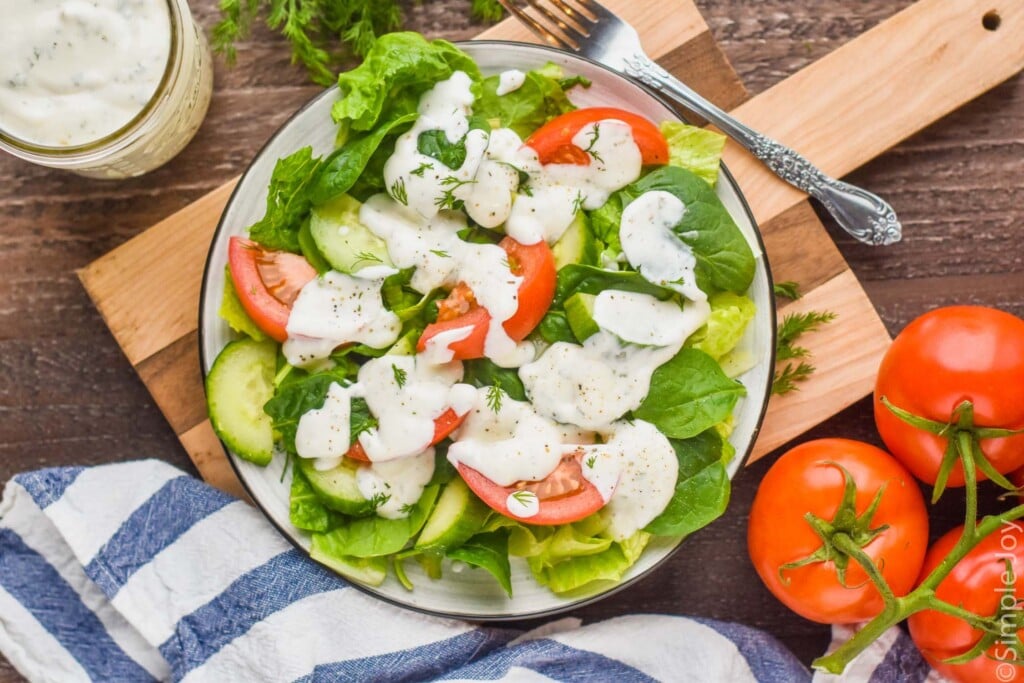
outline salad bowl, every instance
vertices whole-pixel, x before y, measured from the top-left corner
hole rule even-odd
[[[649,574],[683,546],[683,537],[654,537],[639,559],[618,583],[599,582],[570,593],[557,595],[534,581],[523,560],[512,556],[512,598],[486,572],[447,565],[442,579],[430,579],[415,562],[405,570],[415,589],[410,591],[390,575],[380,587],[349,580],[358,588],[392,603],[431,614],[482,621],[525,618],[554,614],[592,602],[624,588]],[[207,260],[200,303],[199,338],[202,373],[208,374],[219,352],[236,336],[218,314],[223,294],[228,241],[261,218],[266,204],[268,182],[277,160],[311,144],[315,154],[328,154],[334,147],[336,132],[329,115],[340,94],[336,86],[322,93],[291,117],[259,152],[235,188],[213,238]],[[738,377],[747,390],[737,406],[730,441],[737,451],[727,468],[731,478],[749,455],[763,419],[771,387],[776,329],[772,285],[762,242],[750,211],[734,179],[722,166],[716,188],[719,198],[749,243],[756,257],[756,272],[748,294],[755,304],[756,314],[739,346],[749,360],[750,369]],[[630,110],[653,121],[681,120],[678,114],[656,96],[622,76],[594,62],[548,47],[500,41],[476,41],[457,44],[477,62],[484,75],[512,69],[527,70],[540,68],[552,61],[568,75],[579,75],[592,82],[588,88],[575,88],[569,96],[577,106],[606,106]],[[229,460],[251,497],[282,535],[307,554],[311,540],[289,522],[289,485],[291,474],[283,455],[262,468],[228,451]]]

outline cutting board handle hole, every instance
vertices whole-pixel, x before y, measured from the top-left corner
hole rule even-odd
[[[994,31],[998,29],[1001,23],[1001,18],[998,12],[994,10],[991,10],[983,15],[982,20],[982,26],[989,31]]]

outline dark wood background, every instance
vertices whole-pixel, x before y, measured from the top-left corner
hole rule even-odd
[[[98,464],[153,456],[194,472],[174,435],[90,303],[73,272],[242,171],[269,135],[317,90],[290,61],[284,40],[261,29],[240,47],[237,67],[228,70],[218,59],[215,94],[207,120],[195,140],[169,165],[143,178],[115,183],[92,181],[37,167],[0,154],[0,457],[0,483],[23,470],[71,464]],[[860,245],[829,227],[892,334],[928,308],[955,303],[991,304],[1024,317],[1024,77],[1018,76],[934,125],[854,174],[851,180],[888,197],[906,226],[903,243],[880,250]],[[746,518],[759,480],[774,457],[770,457],[739,474],[728,514],[690,539],[666,566],[633,588],[577,613],[588,620],[635,612],[681,613],[736,621],[769,630],[806,662],[824,650],[829,629],[792,615],[763,588],[745,555]],[[760,92],[911,3],[900,0],[697,0],[714,34],[751,91]],[[469,0],[429,0],[406,4],[406,25],[432,36],[466,39],[482,28],[468,19]],[[842,436],[880,443],[865,399],[804,437]],[[958,500],[949,495],[936,513],[935,534],[956,523]],[[215,0],[192,0],[193,11],[208,30],[218,19]],[[0,656],[0,683],[22,680]]]

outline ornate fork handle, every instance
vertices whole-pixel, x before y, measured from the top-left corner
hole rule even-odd
[[[901,226],[892,207],[876,195],[828,176],[797,152],[741,123],[685,85],[642,53],[636,53],[624,59],[624,73],[669,96],[716,126],[763,162],[782,179],[819,200],[844,230],[861,242],[876,245],[887,245],[901,240]]]

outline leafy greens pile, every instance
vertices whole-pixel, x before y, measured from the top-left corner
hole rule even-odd
[[[710,294],[711,317],[676,356],[654,372],[648,397],[629,418],[648,420],[670,439],[678,459],[679,473],[674,495],[666,509],[643,530],[624,540],[611,538],[603,511],[575,523],[551,527],[526,525],[484,509],[477,530],[457,548],[419,549],[414,544],[440,494],[458,476],[446,458],[447,440],[437,445],[435,472],[423,494],[403,519],[386,519],[371,513],[382,502],[374,499],[357,509],[341,509],[317,495],[300,467],[293,467],[289,515],[293,525],[311,534],[314,559],[374,586],[384,581],[390,563],[397,577],[409,588],[402,562],[415,558],[430,577],[440,577],[442,557],[485,569],[511,594],[510,554],[524,558],[537,581],[558,593],[572,592],[595,581],[617,581],[636,561],[652,536],[685,536],[703,527],[725,512],[731,488],[726,468],[735,451],[728,440],[733,409],[746,390],[732,377],[746,369],[734,350],[754,314],[754,303],[744,294],[754,276],[755,258],[742,234],[713,191],[724,137],[675,122],[663,124],[672,159],[616,193],[598,211],[582,212],[585,237],[582,260],[559,269],[554,302],[533,337],[541,342],[578,341],[568,323],[563,303],[574,294],[615,289],[642,292],[667,300],[676,293],[649,282],[626,264],[617,235],[623,208],[647,190],[670,191],[688,206],[683,221],[674,231],[696,254],[698,285]],[[413,124],[420,94],[459,69],[471,77],[476,97],[472,126],[509,127],[525,136],[555,116],[575,109],[565,92],[582,81],[566,77],[553,65],[529,72],[521,88],[497,97],[498,76],[484,77],[468,56],[446,41],[428,41],[415,33],[394,33],[378,39],[361,66],[338,77],[342,95],[331,113],[339,128],[338,148],[320,159],[308,147],[278,161],[271,177],[265,216],[250,228],[250,237],[268,247],[302,254],[315,266],[325,261],[308,235],[310,212],[337,201],[357,203],[384,189],[383,164],[393,152],[396,137]],[[304,413],[322,406],[331,382],[354,382],[361,362],[387,352],[358,345],[336,351],[331,369],[312,373],[280,363],[273,398],[264,406],[283,449],[294,458],[296,424]],[[410,288],[411,268],[388,277],[382,288],[383,303],[404,322],[398,344],[415,342],[438,313],[433,303],[446,294],[440,290],[423,295]],[[517,373],[481,358],[464,362],[464,382],[491,389],[493,401],[528,399]],[[255,337],[259,334],[228,286],[221,313],[234,330]],[[364,401],[355,399],[351,413],[351,438],[376,425]],[[419,139],[436,156],[465,154],[464,141]],[[500,233],[469,227],[463,239],[498,242]]]

